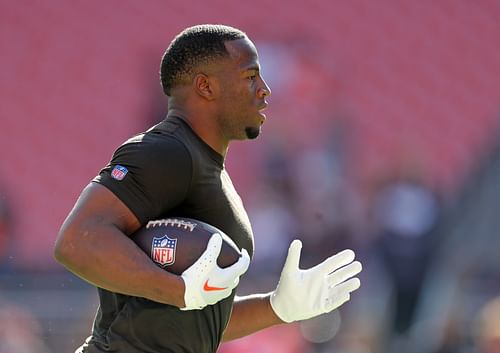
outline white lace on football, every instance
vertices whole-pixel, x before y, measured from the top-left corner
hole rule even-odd
[[[163,226],[175,226],[181,228],[181,227],[192,232],[195,228],[196,228],[197,224],[187,221],[177,219],[173,218],[167,218],[169,219],[153,220],[148,222],[146,226],[146,228],[158,227]]]

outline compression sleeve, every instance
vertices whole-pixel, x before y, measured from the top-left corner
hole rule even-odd
[[[107,187],[135,214],[139,221],[143,224],[152,219],[156,219],[178,205],[186,197],[192,178],[192,158],[184,144],[173,137],[162,136],[161,140],[145,135],[128,141],[116,150],[110,162],[93,181]]]

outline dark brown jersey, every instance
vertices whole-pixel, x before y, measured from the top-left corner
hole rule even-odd
[[[197,219],[213,225],[231,237],[239,247],[253,254],[253,236],[248,216],[225,168],[223,157],[202,141],[181,118],[169,117],[146,132],[128,140],[116,150],[110,162],[93,181],[105,186],[127,205],[143,225],[150,220],[170,216],[180,216]],[[184,353],[208,353],[216,351],[230,316],[234,294],[214,305],[208,306],[202,310],[182,311],[176,307],[158,303],[142,298],[119,294],[98,288],[100,304],[94,323],[92,335],[80,349],[84,352],[163,353],[167,352]]]

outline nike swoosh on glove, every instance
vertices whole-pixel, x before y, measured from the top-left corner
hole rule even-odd
[[[355,255],[352,250],[345,250],[327,259],[314,267],[302,271],[299,266],[302,244],[300,240],[294,240],[290,245],[287,258],[277,287],[270,297],[271,306],[279,318],[285,322],[290,322],[308,319],[331,311],[339,307],[350,299],[350,293],[354,291],[360,287],[360,280],[354,276],[361,272],[362,266],[360,262],[354,261]]]
[[[234,288],[238,285],[240,276],[247,271],[250,262],[250,258],[246,250],[242,249],[242,255],[237,262],[230,266],[225,268],[220,268],[217,264],[217,257],[219,256],[222,246],[222,238],[220,234],[214,233],[207,244],[207,248],[197,261],[182,273],[181,276],[185,284],[185,291],[184,298],[186,306],[180,310],[198,310],[203,308],[208,305],[212,305],[229,296]]]

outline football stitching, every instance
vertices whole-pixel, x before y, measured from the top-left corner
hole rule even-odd
[[[197,224],[190,222],[182,220],[170,218],[169,219],[165,219],[149,221],[146,226],[147,229],[158,226],[175,226],[179,228],[185,228],[183,229],[188,230],[191,232],[196,228]]]

